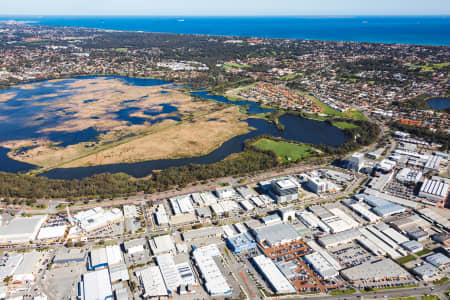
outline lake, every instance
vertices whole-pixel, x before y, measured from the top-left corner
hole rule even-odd
[[[449,107],[450,107],[450,99],[448,98],[434,98],[426,101],[432,108],[437,109],[445,109]]]
[[[307,119],[291,115],[285,115],[280,118],[280,123],[285,126],[285,130],[280,132],[274,124],[261,119],[251,118],[247,120],[249,125],[256,129],[246,134],[237,136],[225,142],[218,148],[209,154],[204,156],[189,158],[156,160],[143,162],[105,165],[88,167],[70,168],[59,168],[51,170],[41,175],[49,178],[58,179],[78,179],[106,172],[113,173],[123,172],[138,178],[147,176],[154,170],[158,170],[191,164],[211,164],[222,160],[231,154],[243,151],[244,142],[249,139],[259,135],[266,134],[272,135],[276,137],[281,137],[287,140],[316,144],[324,144],[333,146],[337,146],[345,142],[347,139],[343,131],[324,122]]]
[[[190,158],[156,160],[134,163],[115,164],[87,167],[54,169],[40,175],[57,179],[77,179],[107,172],[112,173],[123,172],[136,177],[143,177],[149,175],[152,171],[190,164],[210,164],[222,160],[231,154],[242,152],[245,140],[262,134],[266,134],[294,141],[315,144],[323,144],[336,147],[348,140],[343,131],[327,123],[303,118],[297,116],[285,115],[280,118],[280,123],[285,126],[285,131],[279,131],[274,124],[262,119],[252,118],[247,119],[248,125],[255,129],[248,133],[237,136],[227,141],[211,153],[203,156]],[[0,102],[0,117],[5,117],[0,126],[0,142],[12,140],[37,138],[43,136],[63,147],[83,142],[96,141],[98,137],[102,133],[91,127],[83,130],[72,132],[43,130],[57,125],[63,120],[74,118],[71,113],[52,106],[53,101],[66,97],[72,96],[76,92],[76,88],[71,88],[68,84],[78,80],[96,78],[93,76],[78,78],[70,78],[57,81],[46,81],[40,82],[31,89],[21,89],[21,85],[9,89],[0,91],[0,95],[13,92],[15,96],[6,101]],[[258,103],[250,101],[230,101],[223,96],[213,95],[203,90],[191,93],[202,98],[223,103],[245,107],[249,114],[267,113],[274,110],[261,107]],[[144,111],[144,115],[155,117],[151,124],[167,119],[182,121],[177,114],[177,108],[168,102],[156,109],[150,108]],[[8,150],[0,147],[0,171],[13,172],[25,172],[35,168],[35,166],[10,159],[7,155]],[[132,124],[141,124],[145,123],[145,118],[131,115],[138,109],[132,105],[136,99],[126,100],[131,106],[114,112],[114,118]],[[144,86],[168,84],[170,82],[150,79],[138,79],[114,76],[101,77],[119,79],[124,81],[129,85]],[[96,99],[88,99],[86,103],[95,103]],[[166,116],[170,113],[176,115]],[[55,96],[56,91],[59,95]]]

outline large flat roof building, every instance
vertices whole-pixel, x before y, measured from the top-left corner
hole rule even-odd
[[[153,238],[149,241],[150,245],[150,247],[154,255],[158,255],[164,253],[171,252],[175,252],[176,248],[171,236],[169,235],[165,235],[161,236],[158,236]]]
[[[136,276],[139,280],[144,292],[142,296],[152,298],[150,297],[168,296],[168,291],[165,285],[164,280],[161,273],[159,268],[156,266],[151,266],[136,272]]]
[[[288,279],[287,279],[277,266],[273,263],[271,259],[263,255],[253,257],[253,261],[259,271],[270,284],[272,288],[276,294],[285,294],[294,293],[297,291]]]
[[[113,295],[111,283],[109,273],[107,269],[102,269],[97,271],[86,273],[83,276],[82,282],[80,284],[80,298],[84,300],[90,300],[109,299],[109,298],[113,299]]]
[[[256,244],[255,241],[249,234],[245,233],[241,233],[241,234],[233,236],[234,237],[229,238],[226,240],[227,244],[232,250],[233,251],[238,254],[245,251],[251,250],[256,248]]]
[[[183,232],[183,239],[186,241],[194,240],[195,239],[204,238],[219,237],[224,233],[222,228],[220,227],[204,227],[202,228],[196,229],[185,232]]]
[[[324,279],[329,279],[335,277],[339,275],[338,271],[318,252],[315,252],[304,256],[304,260],[309,264],[310,264],[315,271]]]
[[[271,193],[272,195],[278,203],[282,203],[294,201],[294,200],[298,199],[298,188],[297,184],[290,179],[282,179],[284,180],[280,180],[272,181],[271,186]]]
[[[123,214],[121,210],[117,208],[114,208],[110,210],[106,210],[101,207],[97,207],[86,211],[81,211],[74,215],[72,219],[78,227],[87,232],[95,230],[123,220]]]
[[[175,292],[180,285],[182,284],[182,280],[174,261],[173,256],[167,253],[157,256],[156,259],[157,263],[160,269],[166,288],[170,291]]]
[[[443,203],[446,201],[449,191],[449,184],[445,181],[447,180],[431,179],[425,179],[425,180],[420,189],[419,193],[419,197],[425,198],[429,200],[438,202]]]
[[[450,258],[447,256],[441,253],[436,253],[425,257],[425,261],[426,261],[434,266],[438,268],[443,269],[449,266],[450,264]]]
[[[429,280],[433,278],[438,272],[438,269],[428,263],[423,263],[425,264],[415,267],[412,271],[416,274],[423,280]]]
[[[219,257],[221,256],[220,252],[215,244],[201,247],[194,250],[193,255],[197,267],[205,283],[205,288],[211,296],[222,295],[228,295],[232,293],[232,290],[216,263],[214,259],[215,257]]]
[[[390,259],[382,259],[377,261],[364,263],[354,267],[349,268],[340,272],[347,279],[352,282],[356,281],[373,280],[381,280],[391,278],[410,278],[412,275]]]
[[[292,225],[286,224],[280,223],[282,224],[278,224],[262,227],[255,230],[256,236],[256,240],[261,244],[266,244],[270,247],[272,247],[287,243],[294,241],[299,240],[301,237]]]
[[[46,215],[36,215],[38,216],[26,217],[16,217],[12,219],[9,223],[0,226],[0,243],[20,243],[32,241],[36,239],[38,233],[40,228],[46,219]]]
[[[334,247],[339,245],[348,243],[360,237],[361,236],[361,232],[360,231],[355,229],[351,229],[351,230],[344,231],[336,234],[332,234],[321,237],[318,240],[319,244],[326,248]]]

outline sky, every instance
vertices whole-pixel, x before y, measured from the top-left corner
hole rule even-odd
[[[0,0],[0,15],[150,15],[169,15],[173,16],[206,15],[214,16],[225,15],[244,15],[248,16],[255,15],[450,15],[450,0],[224,0],[88,0]]]

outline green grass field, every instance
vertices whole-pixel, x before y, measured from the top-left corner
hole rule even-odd
[[[294,162],[300,159],[304,159],[310,157],[315,154],[314,148],[308,145],[302,145],[281,141],[276,141],[268,139],[263,138],[255,142],[253,145],[260,149],[273,151],[280,159],[283,162],[294,161]]]
[[[222,66],[226,69],[237,68],[241,69],[239,68],[248,68],[251,66],[247,65],[243,65],[236,63],[226,63]]]
[[[335,121],[331,123],[333,124],[333,125],[341,129],[347,129],[358,128],[358,126],[354,124],[342,121],[343,122],[339,121]]]
[[[393,298],[389,298],[389,300],[417,300],[417,298],[412,296],[408,297],[401,297]]]
[[[440,298],[438,296],[434,295],[424,295],[423,297],[422,295],[422,300],[440,300]]]
[[[339,110],[334,109],[322,102],[320,100],[315,97],[310,95],[310,94],[304,92],[300,92],[304,95],[309,99],[313,101],[320,107],[323,109],[322,113],[325,114],[338,117],[355,119],[356,120],[367,120],[367,118],[360,111],[356,110],[350,110],[343,112],[337,111]]]
[[[408,262],[412,261],[416,259],[413,255],[407,255],[407,256],[400,258],[396,260],[399,264],[404,264]]]
[[[422,256],[426,255],[430,253],[432,253],[432,251],[428,249],[424,249],[424,250],[417,252],[416,255],[421,257]]]
[[[338,290],[332,291],[331,290],[330,295],[343,295],[352,294],[356,292],[356,290],[352,288],[351,289],[343,290]]]
[[[444,63],[428,65],[420,66],[421,67],[421,71],[424,72],[428,71],[439,70],[445,67],[450,66],[450,62],[446,62],[448,63]]]

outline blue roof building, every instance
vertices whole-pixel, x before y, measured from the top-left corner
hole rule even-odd
[[[243,233],[227,239],[226,242],[228,246],[231,250],[237,254],[239,254],[242,252],[257,248],[256,247],[256,243],[254,239],[250,237],[250,235],[246,233]]]

